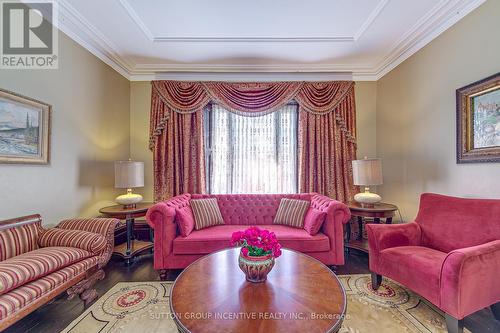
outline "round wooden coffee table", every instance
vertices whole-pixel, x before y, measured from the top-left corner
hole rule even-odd
[[[239,248],[234,248],[213,253],[201,258],[190,265],[179,275],[171,289],[170,308],[179,331],[196,333],[245,332],[337,332],[340,328],[346,309],[346,298],[344,289],[335,275],[328,267],[312,257],[290,250],[283,250],[283,254],[276,261],[274,268],[269,274],[266,282],[260,283],[247,282],[243,273],[238,266]]]

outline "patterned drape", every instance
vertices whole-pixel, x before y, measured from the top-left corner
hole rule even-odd
[[[349,129],[355,129],[355,112],[354,93],[348,93],[345,97],[336,107],[336,112],[299,112],[298,154],[299,158],[299,192],[317,192],[344,202],[351,200],[356,192],[353,183],[351,162],[356,156],[356,150],[355,137]]]
[[[152,99],[151,126],[155,125],[153,133],[154,138],[153,158],[154,180],[154,193],[155,201],[163,200],[182,193],[204,193],[205,185],[205,165],[203,135],[203,112],[174,112],[162,99],[161,95],[153,93]],[[159,117],[155,120],[154,115]]]
[[[204,143],[202,110],[212,100],[231,112],[247,116],[257,116],[276,111],[294,99],[299,105],[299,190],[303,192],[316,191],[322,194],[344,201],[351,200],[353,193],[351,160],[355,158],[356,145],[355,127],[354,81],[313,82],[285,82],[251,83],[158,81],[152,81],[152,101],[150,121],[150,148],[154,154],[155,200],[159,201],[185,192],[198,193],[205,193]]]

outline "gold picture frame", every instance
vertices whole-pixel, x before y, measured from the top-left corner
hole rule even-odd
[[[457,143],[457,163],[471,163],[500,162],[500,73],[496,74],[456,90]]]
[[[43,102],[2,89],[0,89],[0,163],[42,164],[48,164],[50,155],[50,138],[51,106]]]

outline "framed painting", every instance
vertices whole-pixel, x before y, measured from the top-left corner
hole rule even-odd
[[[500,162],[500,72],[494,75],[456,90],[457,134],[457,163]]]
[[[50,132],[50,126],[51,106],[45,103],[23,96],[4,90],[0,89],[0,163],[46,164],[49,164]]]

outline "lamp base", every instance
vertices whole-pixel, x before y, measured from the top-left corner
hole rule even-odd
[[[127,193],[119,196],[115,198],[115,202],[119,204],[123,205],[126,207],[135,207],[135,205],[143,200],[143,197],[139,194],[132,193],[132,189],[127,189]]]
[[[359,193],[354,196],[354,200],[359,203],[364,204],[373,204],[377,203],[381,201],[381,196],[377,194],[369,192],[369,188],[367,187],[366,186],[365,191],[366,192]]]

